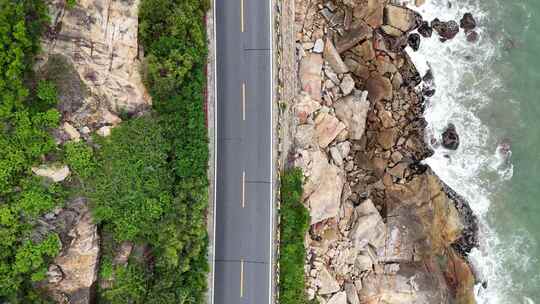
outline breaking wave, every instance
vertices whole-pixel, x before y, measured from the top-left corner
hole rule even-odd
[[[487,110],[494,101],[489,93],[501,89],[502,82],[498,73],[492,67],[504,43],[501,39],[495,38],[482,26],[488,16],[479,5],[479,1],[452,1],[451,6],[447,0],[429,0],[419,8],[409,4],[411,8],[421,13],[423,19],[429,22],[435,18],[445,21],[452,20],[459,21],[464,13],[471,12],[480,26],[476,29],[480,38],[477,43],[467,42],[463,30],[452,40],[442,43],[435,32],[431,38],[422,39],[419,51],[415,52],[409,48],[408,52],[422,77],[430,68],[434,78],[435,95],[427,100],[425,115],[428,125],[426,141],[432,143],[435,154],[425,161],[438,175],[442,180],[467,199],[479,220],[480,232],[480,246],[472,251],[469,257],[479,281],[475,289],[478,303],[485,304],[534,303],[534,300],[522,295],[516,298],[516,287],[507,268],[509,260],[521,265],[512,267],[528,267],[531,259],[524,250],[519,251],[531,238],[522,237],[527,231],[516,233],[511,243],[502,243],[491,225],[488,213],[493,204],[493,191],[512,178],[513,172],[510,145],[506,146],[503,138],[498,138],[480,118],[483,111]],[[442,133],[449,123],[454,124],[460,137],[460,147],[455,151],[449,151],[438,144]]]

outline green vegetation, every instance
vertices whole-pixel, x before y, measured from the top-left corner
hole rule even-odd
[[[302,203],[301,199],[302,195],[302,188],[303,174],[301,169],[295,168],[284,172],[281,177],[281,203],[280,212],[281,216],[280,237],[280,254],[279,263],[280,267],[279,286],[279,303],[284,304],[295,304],[310,303],[306,300],[305,289],[304,267],[305,255],[304,238],[309,226],[309,213]]]
[[[82,183],[94,205],[94,213],[106,232],[115,236],[107,242],[100,273],[102,279],[112,278],[112,287],[100,289],[100,300],[104,303],[201,303],[206,290],[207,256],[207,239],[206,228],[208,143],[205,123],[203,94],[205,83],[204,67],[207,53],[203,20],[207,5],[206,1],[192,0],[175,1],[167,0],[143,0],[140,5],[140,37],[147,55],[143,72],[144,81],[152,96],[155,113],[149,116],[131,120],[114,129],[110,138],[97,141],[101,148],[95,151],[96,173]],[[151,264],[143,262],[141,257],[128,259],[128,266],[112,265],[112,248],[117,248],[122,240],[150,246]]]
[[[27,89],[25,80],[31,77],[31,68],[34,56],[39,49],[39,38],[43,24],[47,22],[46,8],[41,0],[23,1],[0,0],[0,79],[0,302],[19,303],[43,303],[33,284],[45,277],[49,259],[57,254],[60,248],[59,238],[56,234],[40,235],[33,232],[35,226],[36,218],[63,202],[63,191],[59,186],[51,185],[31,175],[30,167],[38,163],[43,155],[54,152],[55,144],[48,132],[52,128],[58,126],[59,114],[54,108],[56,101],[55,87],[45,82],[39,83],[37,90]]]
[[[144,80],[153,98],[154,112],[139,118],[132,119],[113,129],[111,137],[95,138],[93,146],[82,143],[68,143],[59,150],[49,133],[58,126],[60,115],[54,108],[58,102],[57,89],[63,93],[61,97],[75,106],[81,104],[87,91],[74,70],[61,57],[51,56],[40,82],[31,73],[33,58],[39,49],[39,39],[43,24],[47,22],[46,7],[41,0],[0,0],[0,150],[0,303],[46,303],[34,283],[43,279],[50,259],[57,255],[60,248],[59,238],[56,234],[38,235],[34,230],[37,218],[62,203],[68,193],[87,196],[102,235],[102,252],[99,278],[111,284],[99,288],[99,303],[202,303],[206,289],[207,257],[206,215],[208,188],[207,174],[208,152],[203,95],[205,83],[204,67],[207,53],[204,23],[204,14],[208,6],[207,0],[142,0],[140,7],[140,37],[147,55],[143,72]],[[63,160],[71,169],[70,189],[33,177],[30,168],[45,159]],[[114,265],[113,258],[116,250],[123,241],[129,241],[145,251],[129,257],[127,265]],[[71,8],[76,1],[66,0],[66,5]]]

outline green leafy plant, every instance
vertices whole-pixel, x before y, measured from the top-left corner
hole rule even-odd
[[[279,302],[282,304],[296,304],[309,303],[305,294],[304,263],[306,251],[304,244],[304,238],[306,233],[309,228],[309,212],[301,202],[303,174],[301,169],[295,168],[285,171],[281,176],[281,199],[280,216],[281,220],[280,233],[280,254],[279,263],[280,267],[279,286]]]

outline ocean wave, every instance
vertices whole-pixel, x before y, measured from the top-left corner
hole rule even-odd
[[[515,286],[506,264],[512,262],[514,267],[528,268],[531,258],[524,249],[519,251],[515,248],[523,248],[528,238],[523,238],[526,232],[517,233],[510,243],[502,243],[494,230],[489,224],[488,213],[492,205],[491,196],[494,185],[500,185],[512,178],[513,174],[510,146],[501,145],[505,139],[498,138],[480,118],[478,114],[491,105],[493,99],[489,93],[501,88],[502,84],[499,73],[491,68],[493,62],[504,48],[504,41],[494,36],[480,25],[476,30],[481,38],[477,43],[467,42],[463,30],[453,39],[444,43],[440,42],[436,33],[430,38],[422,40],[418,53],[408,49],[408,53],[422,76],[430,69],[434,77],[435,95],[427,100],[425,115],[428,125],[426,142],[432,142],[440,136],[449,123],[454,124],[460,136],[460,145],[458,150],[450,151],[433,144],[434,155],[425,161],[438,175],[442,180],[468,200],[480,223],[480,246],[472,251],[469,257],[480,283],[476,287],[477,302],[484,304],[535,303],[532,299],[525,296],[516,297],[512,291]],[[438,18],[443,21],[454,20],[459,21],[464,13],[471,12],[479,24],[485,24],[488,17],[477,1],[452,1],[451,6],[447,0],[429,0],[419,8],[409,5],[423,16],[424,20],[429,21]]]

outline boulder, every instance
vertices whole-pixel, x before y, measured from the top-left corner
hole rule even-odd
[[[438,34],[442,42],[452,39],[459,33],[459,26],[456,21],[451,20],[446,22],[440,21],[440,20],[436,18],[431,22],[431,26]]]
[[[360,301],[357,292],[356,287],[353,283],[347,282],[344,287],[347,299],[347,303],[352,304],[360,304]]]
[[[357,250],[360,250],[364,248],[369,244],[377,249],[382,247],[385,245],[386,235],[386,227],[381,216],[370,199],[368,199],[360,204],[356,209],[358,217],[353,227],[350,231],[348,236],[353,242]]]
[[[456,129],[454,125],[450,123],[445,130],[442,135],[442,146],[450,150],[457,150],[459,146],[460,142],[459,140],[459,136]]]
[[[346,66],[331,40],[327,37],[324,50],[324,60],[326,60],[334,72],[341,74],[349,71],[348,67]]]
[[[70,203],[68,207],[60,212],[52,224],[60,236],[63,248],[60,254],[54,259],[53,264],[57,267],[56,271],[50,268],[50,275],[47,280],[46,287],[53,299],[58,303],[67,303],[62,301],[67,296],[69,303],[78,304],[88,304],[93,302],[95,283],[98,274],[99,244],[99,238],[97,227],[87,206],[85,200],[81,198],[77,198]],[[62,279],[58,280],[57,272],[61,273]]]
[[[347,296],[345,292],[339,292],[335,294],[334,294],[327,303],[328,304],[347,304]]]
[[[66,179],[70,172],[68,166],[59,164],[45,164],[38,167],[32,167],[32,171],[35,175],[51,179],[54,182],[60,182]]]
[[[294,142],[296,147],[302,149],[312,149],[318,147],[318,145],[316,142],[316,135],[315,130],[313,125],[309,124],[305,124],[297,127],[294,137]]]
[[[62,126],[63,129],[68,135],[70,139],[76,142],[80,141],[80,134],[70,123],[66,122],[64,122],[64,124]]]
[[[335,217],[339,214],[341,201],[341,195],[344,183],[345,183],[343,170],[336,166],[329,163],[326,154],[318,150],[309,151],[305,150],[299,152],[300,156],[295,159],[295,166],[302,168],[305,178],[303,198],[310,212],[311,220],[311,225],[329,218]]]
[[[303,124],[307,122],[312,113],[313,113],[322,107],[319,102],[313,100],[309,94],[305,92],[301,92],[296,98],[296,102],[293,107],[294,112],[297,119],[300,124]]]
[[[385,25],[388,25],[405,33],[415,29],[419,25],[419,21],[421,18],[417,13],[412,10],[405,7],[390,4],[385,6],[384,13],[384,17],[383,21]]]
[[[433,30],[427,21],[423,21],[419,28],[418,29],[418,33],[424,37],[427,38],[431,37],[432,35]]]
[[[372,28],[365,23],[360,21],[356,24],[339,39],[335,45],[336,49],[340,54],[350,49],[359,43],[363,41],[371,38],[373,34]]]
[[[477,24],[476,25],[476,21],[474,18],[471,13],[465,13],[461,20],[460,21],[460,27],[464,29],[466,32],[475,29]]]
[[[306,92],[310,95],[313,100],[320,101],[321,99],[321,89],[322,83],[321,74],[323,62],[323,57],[319,54],[311,53],[306,56],[302,58],[300,65],[299,72],[301,86],[302,90]]]
[[[351,76],[350,74],[345,74],[340,85],[340,87],[342,91],[345,96],[350,94],[353,90],[355,87],[355,82]]]
[[[365,61],[369,61],[375,59],[375,55],[376,56],[372,41],[371,40],[367,40],[354,48],[353,47],[353,52],[359,56]]]
[[[384,99],[387,100],[391,100],[393,95],[393,90],[392,85],[389,79],[380,75],[375,75],[371,77],[366,81],[366,88],[368,92],[368,97],[371,102],[375,103]]]
[[[324,112],[320,112],[315,119],[315,128],[319,145],[322,149],[326,147],[336,138],[338,134],[347,127],[335,117],[329,114]]]
[[[340,286],[339,284],[333,276],[325,266],[323,266],[319,273],[317,277],[317,279],[319,283],[319,288],[318,293],[321,295],[331,294],[336,292],[340,290]]]
[[[336,115],[345,125],[349,132],[349,137],[353,140],[360,140],[364,134],[366,125],[366,120],[370,106],[369,102],[365,99],[362,99],[361,94],[355,93],[342,98],[335,103],[334,107]]]
[[[330,148],[330,154],[336,165],[341,166],[343,165],[343,157],[340,152],[338,148],[335,146]]]
[[[420,46],[420,43],[421,39],[419,34],[415,33],[411,34],[410,34],[408,38],[408,44],[413,50],[414,51],[418,51]]]
[[[105,137],[107,137],[111,135],[111,127],[109,126],[104,126],[100,128],[95,132],[100,136]]]
[[[383,22],[383,16],[384,6],[387,1],[385,0],[365,0],[363,1],[356,1],[360,5],[356,5],[353,11],[353,16],[358,20],[364,20],[367,24],[373,28],[377,28],[381,26]]]
[[[466,40],[469,42],[474,43],[478,41],[479,39],[479,35],[476,31],[472,30],[473,31],[469,31],[466,35]]]
[[[324,47],[325,46],[323,40],[319,38],[319,39],[316,40],[313,46],[313,49],[312,49],[314,53],[323,53]]]

